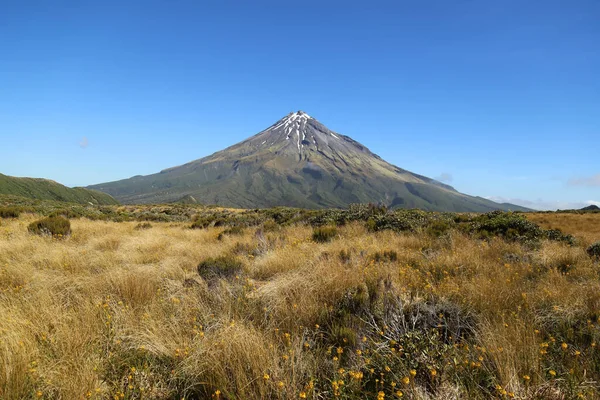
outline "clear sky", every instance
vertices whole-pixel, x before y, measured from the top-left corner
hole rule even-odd
[[[544,208],[554,208],[600,200],[600,2],[596,0],[410,1],[188,1],[184,0],[64,1],[3,0],[0,15],[0,172],[8,175],[50,178],[70,186],[93,184],[151,173],[205,156],[255,134],[290,112],[302,109],[332,129],[354,138],[388,161],[403,168],[448,182],[462,192]]]

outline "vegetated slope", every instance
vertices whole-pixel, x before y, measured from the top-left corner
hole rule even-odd
[[[596,205],[592,205],[585,207],[580,210],[582,211],[600,211],[600,207],[599,207]]]
[[[265,130],[237,144],[204,158],[148,176],[138,176],[119,181],[89,186],[110,194],[123,203],[155,203],[194,199],[200,203],[245,208],[284,206],[310,208],[345,207],[352,203],[379,203],[395,208],[416,208],[435,211],[465,211],[482,212],[500,209],[527,210],[522,207],[497,203],[478,197],[469,196],[458,192],[450,186],[389,164],[363,145],[348,137],[332,131],[304,112],[299,111],[288,115]]]
[[[17,196],[34,199],[45,200],[52,200],[65,202],[82,203],[80,204],[89,203],[102,205],[119,204],[111,195],[98,191],[79,187],[74,188],[70,188],[50,180],[37,178],[27,178],[13,177],[0,174],[0,194]]]

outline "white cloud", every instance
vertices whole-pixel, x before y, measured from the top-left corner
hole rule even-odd
[[[451,182],[453,181],[453,177],[452,174],[444,172],[440,174],[440,176],[433,178],[436,180],[442,182]]]
[[[572,186],[581,186],[600,187],[600,174],[598,174],[588,177],[583,177],[573,178],[569,179],[568,184]]]
[[[80,142],[79,141],[79,146],[83,149],[87,148],[89,144],[88,138],[84,136]]]
[[[534,201],[516,198],[506,198],[499,196],[491,196],[486,198],[499,203],[509,203],[537,210],[555,210],[559,209],[563,210],[570,209],[579,209],[591,205],[596,205],[600,206],[600,201],[593,200],[569,202],[565,201],[546,201],[542,199],[538,199]]]

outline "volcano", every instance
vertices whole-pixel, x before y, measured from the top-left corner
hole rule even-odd
[[[349,137],[333,131],[303,111],[296,111],[289,114],[261,132],[241,142],[206,157],[150,175],[90,186],[94,189],[110,194],[122,203],[160,203],[181,201],[241,208],[260,208],[278,206],[314,208],[345,207],[352,203],[378,203],[393,208],[416,208],[433,211],[482,212],[494,210],[525,210],[517,205],[499,204],[483,198],[462,194],[450,186],[392,165],[373,153],[365,146]]]

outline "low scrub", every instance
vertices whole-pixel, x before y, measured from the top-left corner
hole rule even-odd
[[[142,223],[138,223],[134,228],[134,230],[144,230],[151,229],[153,225],[148,222],[140,222]]]
[[[589,246],[586,250],[587,253],[591,258],[600,259],[600,241],[598,242],[596,242]]]
[[[223,240],[223,238],[229,235],[230,236],[238,236],[243,234],[245,229],[239,226],[235,226],[230,228],[226,229],[220,233],[217,237],[218,240]]]
[[[30,224],[28,227],[29,232],[39,235],[45,236],[62,237],[66,237],[70,235],[71,231],[70,221],[64,217],[58,216],[53,217],[47,217],[36,221]]]
[[[0,207],[0,218],[17,218],[21,215],[21,211],[19,208],[15,207]]]
[[[330,241],[337,236],[338,232],[336,226],[325,226],[319,227],[314,229],[312,236],[313,241],[320,243],[324,243]]]

